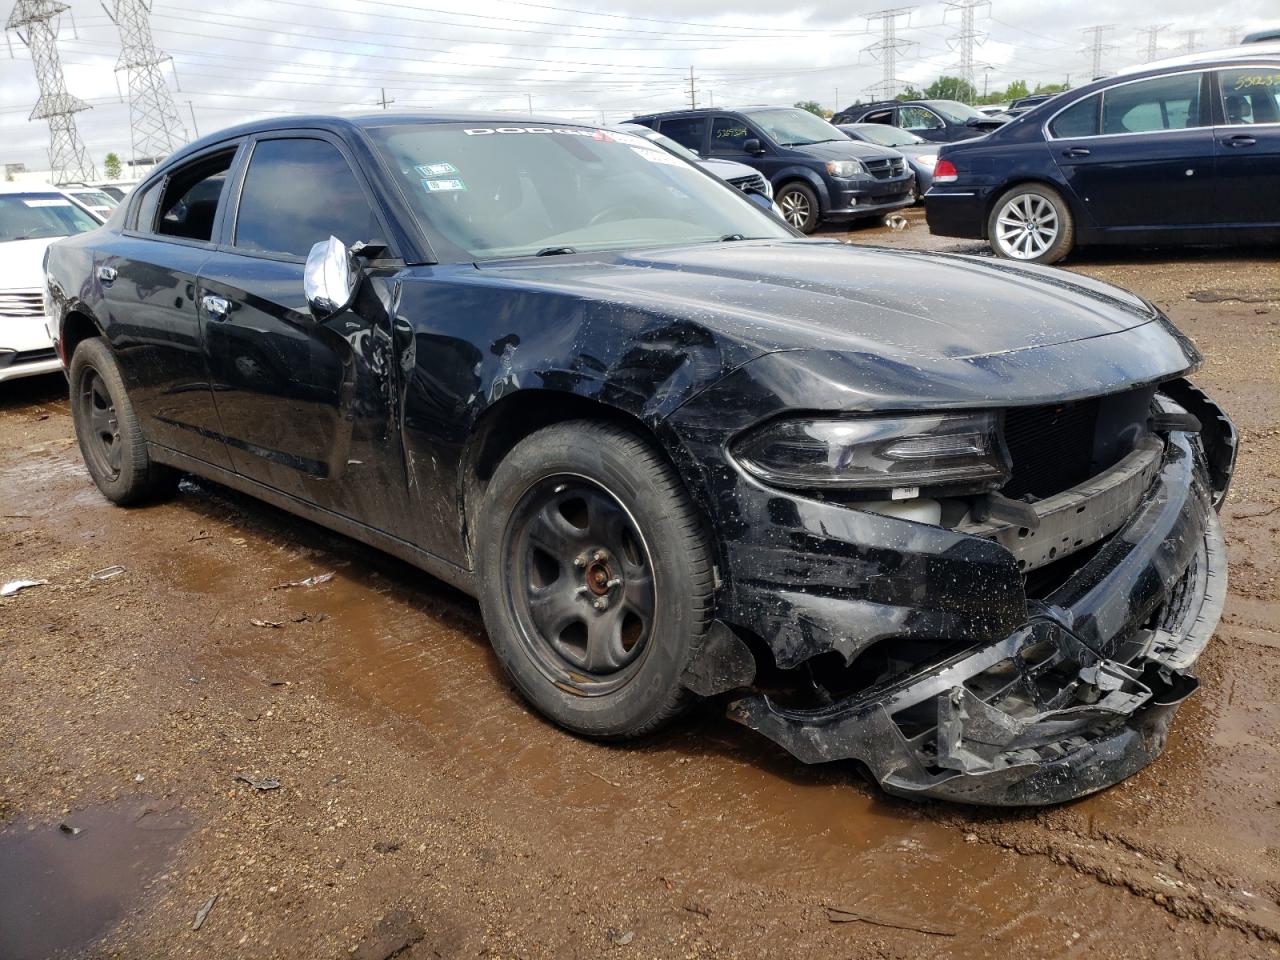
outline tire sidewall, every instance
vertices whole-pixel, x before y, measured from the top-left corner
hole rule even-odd
[[[693,591],[680,586],[697,582],[700,557],[683,547],[687,534],[660,483],[610,431],[600,431],[598,436],[576,436],[572,425],[564,424],[543,429],[516,446],[497,469],[489,485],[476,526],[478,592],[485,625],[494,650],[521,694],[557,723],[577,733],[599,737],[622,737],[656,726],[687,693],[680,684],[684,669],[700,647],[706,625]],[[654,622],[643,658],[633,677],[617,690],[602,696],[582,696],[559,688],[537,667],[523,644],[509,591],[517,587],[506,556],[513,512],[528,491],[548,476],[579,475],[604,487],[630,513],[646,545],[653,570],[656,595]]]
[[[81,342],[76,348],[68,372],[73,422],[80,451],[87,470],[101,492],[109,499],[118,503],[126,503],[134,499],[147,480],[147,463],[145,459],[145,445],[117,364],[105,342],[99,338],[92,338]],[[87,448],[91,430],[85,419],[81,397],[86,376],[94,371],[101,379],[115,409],[121,447],[121,467],[114,478],[98,468],[96,459]],[[143,450],[143,462],[139,462],[138,450]]]
[[[1028,183],[1007,190],[998,197],[988,216],[986,225],[988,242],[995,255],[1012,262],[1044,265],[1056,263],[1070,252],[1074,244],[1074,219],[1071,211],[1062,195],[1050,186]],[[1058,218],[1059,228],[1054,243],[1038,257],[1027,259],[1012,257],[1002,249],[996,239],[996,222],[1000,212],[1011,199],[1025,195],[1037,196],[1049,202],[1053,207]]]

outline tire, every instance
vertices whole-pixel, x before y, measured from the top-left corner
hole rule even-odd
[[[1070,209],[1060,193],[1052,187],[1037,183],[1029,183],[1014,187],[1002,194],[993,206],[987,222],[987,235],[990,246],[997,256],[1027,263],[1052,264],[1066,256],[1074,246],[1074,222]]]
[[[782,212],[783,218],[789,225],[805,234],[811,234],[817,227],[820,220],[820,209],[817,195],[811,187],[801,181],[793,181],[784,185],[776,195],[774,201]]]
[[[546,426],[518,443],[498,466],[483,498],[476,525],[477,569],[481,607],[491,644],[520,693],[545,716],[578,735],[612,739],[637,737],[655,730],[697,699],[680,684],[684,670],[701,648],[711,617],[714,591],[711,554],[699,517],[677,475],[661,454],[635,435],[611,425],[583,420]]]
[[[70,394],[73,422],[82,457],[90,475],[103,495],[118,505],[132,505],[163,498],[176,490],[179,474],[170,468],[153,462],[148,455],[145,440],[116,362],[102,338],[90,338],[81,342],[75,350],[69,370]]]

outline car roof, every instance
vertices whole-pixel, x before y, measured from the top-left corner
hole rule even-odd
[[[47,193],[62,193],[62,189],[46,183],[32,182],[0,182],[0,194]]]
[[[760,110],[787,109],[803,109],[787,104],[753,104],[740,107],[700,107],[641,114],[626,123],[634,123],[643,120],[661,119],[669,117],[743,113]]]
[[[1147,63],[1131,65],[1117,71],[1117,75],[1128,75],[1180,67],[1227,65],[1234,62],[1280,57],[1280,42],[1264,42],[1198,52],[1165,58]]]
[[[1250,33],[1243,38],[1242,43],[1247,44],[1258,43],[1271,40],[1280,40],[1280,27],[1275,28],[1265,29]]]

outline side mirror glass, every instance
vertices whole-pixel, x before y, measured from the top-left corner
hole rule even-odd
[[[313,316],[319,321],[327,320],[349,307],[354,299],[361,275],[352,254],[340,240],[332,236],[327,240],[314,244],[305,263],[303,286],[305,298]]]
[[[764,152],[759,139],[753,138],[748,138],[743,143],[743,148],[746,153],[753,155],[758,155]]]

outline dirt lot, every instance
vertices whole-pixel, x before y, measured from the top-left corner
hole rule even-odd
[[[60,377],[0,386],[0,579],[49,579],[0,603],[0,958],[70,953],[130,957],[661,957],[1274,956],[1280,953],[1280,383],[1280,273],[1275,250],[1084,254],[1068,267],[1132,288],[1163,306],[1209,357],[1199,380],[1233,413],[1244,439],[1237,480],[1225,510],[1232,590],[1223,624],[1202,662],[1203,690],[1180,711],[1164,758],[1120,786],[1078,803],[1038,812],[997,813],[887,799],[843,767],[806,768],[709,707],[663,735],[626,749],[579,741],[544,724],[515,697],[489,650],[475,603],[403,564],[211,484],[186,482],[175,501],[145,509],[114,509],[99,496],[79,462]],[[851,240],[972,252],[975,244],[931,239],[916,217],[907,231],[858,230]],[[271,589],[276,585],[333,570],[337,576],[320,586]],[[102,581],[89,575],[116,563],[127,571]],[[216,896],[198,931],[196,913]]]

